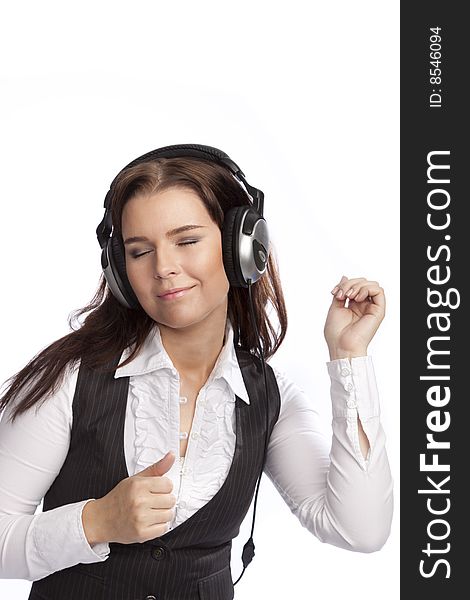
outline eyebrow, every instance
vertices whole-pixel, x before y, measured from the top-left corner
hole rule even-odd
[[[189,225],[184,225],[180,227],[170,230],[166,233],[166,238],[170,238],[176,235],[185,231],[206,227],[206,226],[197,225],[193,224],[187,224]],[[145,242],[150,240],[144,236],[133,236],[135,237],[130,237],[125,240],[124,243],[126,245],[138,242]]]

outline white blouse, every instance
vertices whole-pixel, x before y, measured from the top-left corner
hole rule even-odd
[[[339,359],[326,363],[331,382],[333,440],[324,434],[314,402],[282,372],[273,366],[281,397],[280,414],[272,432],[264,471],[301,524],[321,541],[352,551],[371,552],[381,548],[389,536],[393,510],[393,485],[385,445],[385,435],[381,424],[378,393],[371,356]],[[172,480],[177,502],[171,528],[177,527],[211,499],[221,487],[229,471],[235,449],[235,394],[245,402],[250,403],[235,352],[232,325],[227,318],[225,343],[209,378],[199,392],[185,458],[180,457],[180,439],[190,432],[180,431],[180,404],[186,400],[179,395],[179,375],[163,346],[158,325],[150,334],[140,352],[128,365],[116,369],[114,377],[130,376],[124,431],[125,459],[129,475],[133,475],[159,460],[171,449],[177,458],[166,476]],[[61,388],[40,406],[36,405],[10,423],[9,415],[18,398],[5,409],[0,424],[0,577],[36,581],[56,571],[81,563],[101,562],[107,559],[110,551],[108,543],[89,544],[84,533],[81,511],[90,498],[43,512],[34,513],[62,467],[69,449],[73,415],[72,405],[79,368],[79,363],[66,374]],[[357,419],[358,415],[370,444],[367,460],[360,450]],[[122,354],[120,364],[131,352],[127,348]]]

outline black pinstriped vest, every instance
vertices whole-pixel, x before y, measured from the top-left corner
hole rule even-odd
[[[110,543],[110,554],[105,561],[88,564],[80,563],[33,582],[28,600],[220,600],[235,598],[230,565],[232,539],[238,535],[240,526],[251,505],[263,457],[266,423],[266,406],[264,380],[260,360],[235,344],[237,358],[250,400],[249,406],[236,395],[236,444],[233,460],[226,479],[216,495],[188,519],[160,537],[141,543],[128,544]],[[44,497],[43,511],[85,499],[103,497],[123,479],[128,477],[124,451],[124,429],[129,377],[114,378],[114,371],[107,374],[80,365],[73,403],[73,422],[69,452],[59,474]],[[269,437],[278,418],[280,409],[280,396],[273,369],[266,363],[269,406]],[[111,366],[116,367],[120,357]]]

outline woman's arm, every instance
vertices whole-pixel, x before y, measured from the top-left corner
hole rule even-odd
[[[330,362],[336,360],[343,358],[352,359],[350,358],[364,356],[368,353],[366,350],[358,352],[346,352],[329,348],[330,358]],[[367,458],[368,453],[370,446],[369,441],[365,433],[360,420],[358,416],[357,420],[359,440],[361,450],[364,458]]]
[[[78,373],[78,366],[71,375],[66,374],[61,388],[41,405],[32,407],[11,423],[9,418],[13,405],[7,405],[0,422],[0,578],[38,580],[54,572],[79,563],[99,562],[107,558],[109,547],[106,543],[91,548],[84,534],[81,516],[83,507],[89,499],[59,507],[49,511],[34,514],[37,508],[61,469],[69,450],[72,415],[71,407]]]
[[[274,368],[281,395],[281,413],[270,438],[265,471],[293,513],[306,528],[321,541],[349,550],[361,552],[373,552],[381,548],[389,536],[393,511],[393,485],[385,445],[385,435],[381,425],[378,394],[371,356],[332,360],[327,365],[331,381],[332,417],[332,438],[325,434],[323,424],[312,400],[284,374]],[[369,447],[366,454],[359,438],[359,418]]]
[[[365,459],[366,457],[367,459],[368,452],[370,445],[367,437],[364,431],[361,423],[359,418],[357,418],[357,422],[359,435],[359,440],[361,451]]]

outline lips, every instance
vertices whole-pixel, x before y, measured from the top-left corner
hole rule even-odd
[[[174,288],[167,291],[162,294],[159,295],[159,297],[161,297],[170,294],[187,289],[190,289],[187,287],[183,288]]]
[[[191,286],[191,287],[178,288],[174,288],[164,293],[165,294],[158,295],[158,297],[163,298],[172,296],[179,292],[185,291],[191,289],[195,286]]]

